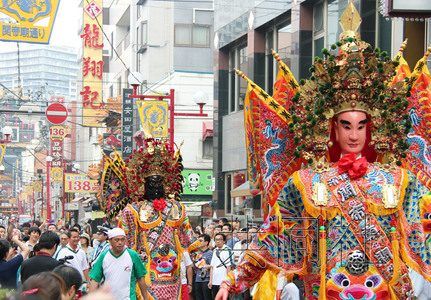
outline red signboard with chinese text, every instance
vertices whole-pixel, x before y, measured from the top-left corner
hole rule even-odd
[[[54,182],[63,182],[63,157],[64,141],[64,137],[66,134],[66,126],[50,126],[50,156],[52,157],[51,166],[51,180]]]

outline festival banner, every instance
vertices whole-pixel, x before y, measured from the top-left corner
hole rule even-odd
[[[258,134],[255,130],[258,130],[258,125],[260,121],[259,113],[253,113],[253,107],[255,108],[255,112],[259,111],[258,107],[259,103],[254,103],[254,107],[252,104],[250,99],[250,95],[252,92],[252,87],[249,83],[248,86],[244,101],[244,121],[245,129],[246,145],[247,167],[248,177],[250,184],[250,189],[261,189],[262,185],[260,173],[261,173],[260,164],[259,158],[261,155],[259,144],[256,138]]]
[[[273,90],[273,98],[281,104],[284,108],[289,109],[292,104],[291,100],[295,94],[299,91],[299,85],[290,69],[289,68],[275,51],[271,51],[274,57],[278,63],[278,71],[276,79]]]
[[[105,115],[104,104],[102,100],[103,56],[103,33],[100,27],[103,22],[103,0],[85,0],[83,3],[83,27],[81,35],[83,45],[82,72],[83,83],[81,92],[83,108],[83,126],[100,127],[100,122]]]
[[[168,138],[168,121],[169,117],[168,104],[166,101],[144,100],[141,100],[137,102],[141,125],[153,138]]]
[[[291,123],[291,116],[285,107],[286,101],[283,105],[264,91],[256,84],[248,78],[241,72],[236,73],[248,81],[248,86],[245,101],[245,107],[244,111],[247,154],[248,172],[251,190],[259,189],[262,193],[262,206],[265,216],[268,210],[268,205],[272,206],[275,202],[280,191],[287,181],[290,174],[299,167],[300,161],[294,157],[293,152],[294,150],[289,142],[293,140],[293,134],[289,132],[289,123]]]
[[[130,96],[134,90],[130,89],[123,89],[123,94],[122,96],[123,100],[122,123],[122,140],[121,138],[122,156],[123,160],[127,159],[129,155],[133,153],[133,123],[134,117],[133,100]]]
[[[404,167],[408,169],[416,175],[420,182],[428,188],[431,188],[431,76],[427,64],[427,59],[431,51],[427,51],[424,56],[417,63],[410,77],[410,83],[412,84],[411,95],[408,99],[409,104],[408,109],[412,126],[412,128],[407,135],[407,142],[410,148],[407,152],[407,156],[404,160]]]
[[[22,42],[44,44],[48,44],[50,39],[59,4],[59,0],[9,1],[4,0],[0,5],[0,28],[1,26],[0,37],[0,41]]]
[[[260,184],[259,188],[262,192],[262,207],[266,216],[268,203],[271,207],[275,202],[281,190],[286,183],[291,173],[298,168],[300,161],[294,157],[292,148],[289,142],[293,140],[292,134],[289,130],[288,124],[283,120],[277,116],[276,112],[271,109],[262,101],[260,93],[250,86],[248,95],[251,106],[252,121],[259,120],[253,124],[254,128],[253,141],[254,149],[248,147],[246,151],[256,151],[256,156],[254,159],[259,167],[258,172],[259,180]],[[251,130],[246,128],[246,132]]]
[[[93,180],[88,178],[85,174],[65,173],[64,184],[66,194],[67,193],[97,193],[99,190],[99,184],[97,180]]]

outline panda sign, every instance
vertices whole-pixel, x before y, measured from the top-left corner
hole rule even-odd
[[[185,169],[182,173],[184,179],[183,182],[183,194],[190,195],[212,195],[212,170]]]

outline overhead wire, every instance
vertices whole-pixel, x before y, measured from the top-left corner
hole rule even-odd
[[[134,77],[137,81],[137,82],[141,82],[140,81],[133,72],[130,72],[130,68],[128,67],[127,66],[124,61],[118,53],[112,42],[113,41],[110,41],[107,35],[99,21],[97,17],[95,18],[94,18],[96,22],[109,44],[110,44],[111,48],[117,56],[117,57],[123,65],[125,67],[126,71],[129,71],[130,75]],[[147,91],[149,90],[154,93],[157,94],[162,94],[158,92],[153,90],[149,87],[147,87]],[[86,1],[88,5],[90,5],[90,1],[88,0],[84,0]]]

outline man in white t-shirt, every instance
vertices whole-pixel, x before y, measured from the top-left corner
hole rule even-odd
[[[226,236],[221,233],[217,233],[214,237],[214,239],[216,246],[213,251],[213,255],[211,260],[210,279],[208,286],[212,291],[213,299],[216,296],[222,282],[225,278],[227,274],[231,269],[231,263],[233,259],[233,254],[231,249],[225,245],[226,240]]]
[[[110,248],[101,253],[95,263],[90,273],[91,282],[90,283],[90,291],[95,291],[98,287],[100,282],[104,279],[104,284],[108,285],[116,300],[137,300],[136,287],[137,283],[144,299],[148,299],[147,288],[144,278],[146,271],[145,267],[138,253],[133,250],[126,247],[126,236],[124,231],[119,228],[115,228],[107,232],[110,243]]]
[[[74,268],[78,270],[85,281],[89,281],[88,270],[89,272],[89,266],[87,256],[83,250],[79,246],[80,236],[79,229],[71,228],[68,233],[69,241],[67,245],[60,250],[55,258],[58,260],[62,260],[66,259],[64,264]]]
[[[192,291],[193,273],[193,263],[188,252],[183,252],[182,258],[181,261],[180,265],[181,285],[182,283],[181,292],[181,299],[183,300],[187,300],[189,299],[189,295]]]

